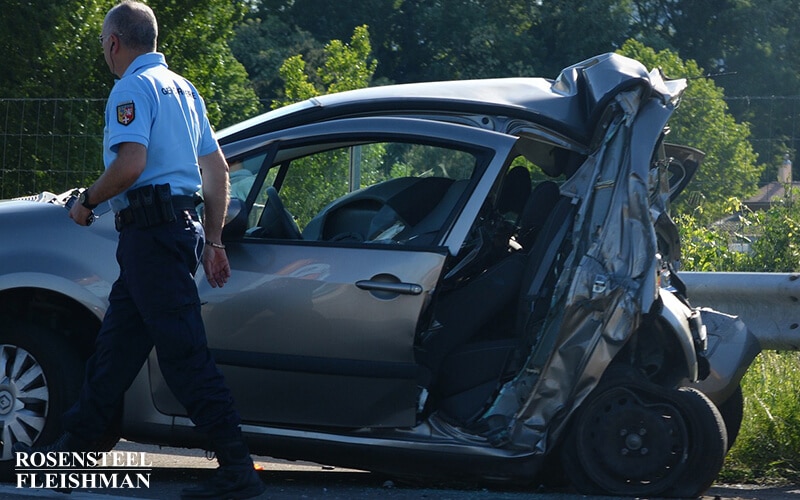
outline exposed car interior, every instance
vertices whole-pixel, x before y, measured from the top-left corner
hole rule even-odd
[[[558,264],[569,248],[567,222],[575,209],[570,199],[560,195],[557,184],[552,181],[543,181],[531,190],[510,229],[509,245],[502,254],[496,243],[483,250],[482,265],[471,265],[475,270],[449,289],[442,290],[434,307],[432,327],[421,334],[416,355],[426,370],[427,384],[430,389],[430,407],[459,425],[470,425],[481,415],[499,387],[518,372],[524,359],[537,341],[538,329],[544,319],[560,268]],[[506,181],[512,180],[515,173],[516,167],[510,170]],[[498,235],[485,234],[484,238],[490,239]],[[509,234],[508,226],[503,235]]]
[[[518,371],[522,361],[536,340],[536,325],[542,322],[558,271],[557,260],[568,244],[565,222],[573,212],[571,201],[560,195],[557,181],[564,178],[564,170],[573,172],[584,157],[523,135],[513,157],[487,199],[462,248],[449,265],[422,324],[430,325],[418,334],[414,353],[421,370],[420,387],[427,402],[420,411],[436,411],[459,425],[470,425],[480,414],[497,389]],[[383,143],[357,144],[350,143],[301,148],[279,153],[261,186],[254,184],[247,199],[253,203],[246,220],[247,229],[239,228],[246,240],[298,240],[328,244],[367,245],[377,244],[428,247],[437,245],[469,196],[481,162],[472,154],[431,145]],[[339,185],[320,186],[308,182],[307,174],[316,171],[339,180]],[[360,163],[360,187],[353,189],[353,157]],[[266,158],[264,151],[244,162],[257,168]],[[546,164],[546,172],[530,159]],[[313,193],[306,185],[316,186]]]

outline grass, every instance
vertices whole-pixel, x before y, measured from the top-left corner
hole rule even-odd
[[[762,352],[751,365],[742,382],[744,401],[744,417],[740,433],[734,446],[730,451],[719,479],[720,482],[739,483],[800,483],[800,352]]]

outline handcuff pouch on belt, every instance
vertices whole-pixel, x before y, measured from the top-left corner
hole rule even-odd
[[[128,191],[127,196],[129,203],[129,208],[133,217],[133,222],[136,227],[141,228],[146,228],[175,221],[176,217],[175,211],[173,205],[170,185],[168,184],[151,185],[147,185]]]

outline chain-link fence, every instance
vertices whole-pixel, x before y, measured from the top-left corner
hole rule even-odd
[[[26,99],[0,98],[0,200],[47,191],[58,193],[77,187],[89,185],[102,171],[102,142],[105,99]],[[760,154],[759,162],[771,165],[788,153],[794,161],[794,151],[800,147],[800,96],[768,96],[764,97],[737,97],[727,98],[728,105],[741,116],[770,116],[770,126],[751,127],[751,143]],[[701,191],[703,186],[693,186]],[[776,179],[768,178],[765,183]]]
[[[43,99],[21,98],[0,98],[0,199],[4,199],[35,194],[45,191],[60,193],[74,188],[90,185],[103,171],[102,151],[104,114],[106,99],[74,98],[55,98]],[[226,103],[207,101],[208,106],[218,104],[224,109]],[[261,100],[261,107],[267,109],[270,101]]]
[[[0,195],[2,199],[36,193],[47,190],[57,192],[84,185],[102,171],[102,148],[104,99],[0,99]]]

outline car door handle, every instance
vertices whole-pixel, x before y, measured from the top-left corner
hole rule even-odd
[[[394,294],[417,295],[422,294],[423,288],[420,284],[397,282],[391,282],[368,280],[360,280],[355,283],[358,288],[364,290],[390,293]]]

